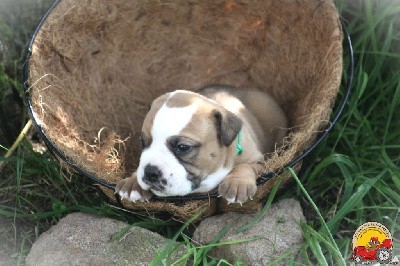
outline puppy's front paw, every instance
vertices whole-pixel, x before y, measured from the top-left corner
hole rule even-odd
[[[115,189],[115,193],[118,193],[121,197],[121,199],[126,199],[130,201],[135,202],[138,200],[142,202],[144,201],[148,201],[152,196],[152,192],[147,190],[143,190],[138,183],[136,177],[130,177],[120,181],[117,185]]]
[[[256,182],[252,180],[241,180],[237,178],[225,178],[220,184],[218,188],[218,192],[220,196],[224,197],[228,202],[228,204],[233,203],[237,203],[241,204],[247,201],[252,199],[256,192],[257,188]]]

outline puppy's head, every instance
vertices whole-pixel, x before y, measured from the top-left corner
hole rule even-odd
[[[194,192],[206,192],[216,187],[232,168],[234,152],[235,148],[231,146],[242,126],[242,121],[234,114],[213,101],[198,94],[187,91],[176,91],[164,95],[158,98],[153,102],[150,110],[145,118],[141,136],[142,152],[137,173],[138,182],[145,190],[149,189],[159,196],[185,195]]]

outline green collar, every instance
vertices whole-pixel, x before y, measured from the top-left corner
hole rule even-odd
[[[236,147],[236,151],[237,155],[238,155],[242,154],[243,150],[243,148],[241,144],[242,135],[242,131],[240,130],[238,134]]]

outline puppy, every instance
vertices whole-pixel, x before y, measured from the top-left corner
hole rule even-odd
[[[208,192],[218,186],[218,193],[230,203],[243,203],[252,198],[256,192],[256,179],[263,169],[259,162],[263,161],[266,153],[274,152],[275,148],[281,145],[287,130],[287,120],[284,113],[276,101],[266,93],[255,90],[243,90],[228,86],[217,85],[203,88],[197,93],[183,90],[179,90],[162,95],[153,101],[151,108],[144,120],[141,137],[142,152],[138,169],[132,176],[119,182],[116,187],[116,191],[121,197],[131,201],[144,201],[150,199],[153,194],[160,196],[175,196],[198,192]]]

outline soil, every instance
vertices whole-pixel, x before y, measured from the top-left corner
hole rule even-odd
[[[29,222],[21,220],[14,220],[13,218],[9,218],[0,216],[0,265],[14,265],[18,264],[18,262],[22,263],[25,261],[25,257],[29,251],[32,244],[35,239],[35,233],[34,226]]]

